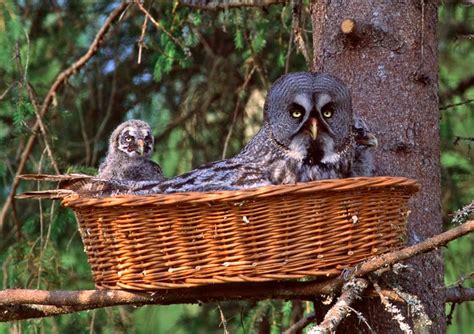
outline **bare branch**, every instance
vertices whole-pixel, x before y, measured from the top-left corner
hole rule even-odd
[[[454,288],[450,288],[446,289],[446,303],[458,303],[468,301],[474,301],[474,288],[452,287]]]
[[[343,292],[336,302],[327,313],[322,323],[310,329],[309,333],[314,334],[333,333],[344,318],[348,315],[351,310],[349,307],[356,299],[359,299],[362,293],[368,286],[368,281],[364,279],[355,279],[345,283],[343,287]]]
[[[110,28],[113,22],[118,19],[121,14],[128,6],[127,2],[123,1],[114,11],[112,11],[95,37],[87,52],[64,71],[60,73],[50,88],[43,102],[39,111],[39,117],[43,118],[55,98],[57,92],[62,85],[66,82],[68,78],[74,74],[88,62],[96,53],[103,41],[103,38]],[[11,186],[11,190],[4,204],[0,213],[0,230],[2,229],[4,224],[6,215],[13,202],[16,190],[19,184],[19,180],[18,176],[23,173],[28,159],[30,155],[36,138],[36,134],[40,125],[38,118],[32,129],[32,133],[29,138],[22,153],[18,167],[13,181]]]
[[[141,34],[138,43],[139,47],[137,64],[141,64],[142,50],[142,49],[145,45],[144,40],[147,24],[148,20],[148,16],[146,14],[145,17],[144,21],[142,25]]]
[[[188,0],[179,0],[179,5],[200,9],[207,10],[214,10],[234,8],[247,7],[262,7],[275,4],[284,4],[288,2],[287,0],[236,0],[218,1]]]
[[[295,323],[289,328],[283,332],[281,333],[284,334],[296,334],[301,333],[301,332],[305,327],[311,323],[316,320],[316,316],[314,313],[307,315]]]
[[[400,250],[380,255],[369,260],[357,267],[351,275],[352,277],[357,276],[359,277],[383,267],[397,263],[417,255],[425,253],[442,246],[451,241],[464,235],[471,233],[474,229],[474,220],[471,220],[457,227],[435,236],[427,239],[417,244],[404,248]]]

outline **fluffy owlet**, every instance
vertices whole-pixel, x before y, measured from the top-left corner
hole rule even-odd
[[[108,152],[104,162],[100,165],[98,177],[107,180],[131,180],[135,181],[150,180],[162,180],[163,176],[161,167],[149,159],[153,149],[154,140],[150,126],[146,122],[139,120],[129,120],[119,125],[113,132],[110,138]]]
[[[274,184],[282,184],[295,183],[300,180],[303,163],[335,162],[335,153],[344,151],[353,141],[351,134],[352,112],[348,90],[342,82],[332,75],[321,73],[299,72],[284,75],[274,83],[268,93],[264,108],[264,121],[261,129],[242,151],[234,157],[204,165],[184,174],[159,183],[153,182],[139,182],[131,187],[131,192],[143,194],[149,193],[243,189]]]

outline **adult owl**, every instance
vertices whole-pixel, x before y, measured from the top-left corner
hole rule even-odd
[[[291,184],[301,180],[302,169],[304,164],[311,166],[318,163],[343,165],[342,156],[352,160],[353,154],[348,148],[353,147],[354,139],[352,135],[352,111],[349,91],[343,82],[330,74],[322,73],[298,72],[285,75],[274,82],[268,93],[264,107],[264,121],[260,130],[239,154],[229,159],[218,161],[204,165],[182,175],[160,182],[138,182],[130,187],[131,192],[140,194],[219,190],[230,190],[250,188],[274,184]]]
[[[154,140],[151,129],[148,123],[143,121],[134,119],[122,123],[114,130],[110,137],[108,151],[104,161],[99,168],[98,178],[109,180],[131,180],[135,181],[152,180],[163,180],[163,175],[161,167],[157,164],[149,159],[153,149]]]

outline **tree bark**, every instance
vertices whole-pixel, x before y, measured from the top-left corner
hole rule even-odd
[[[419,180],[422,189],[411,203],[411,214],[409,224],[409,244],[416,243],[442,231],[440,200],[440,173],[439,158],[440,154],[438,108],[437,21],[437,1],[382,2],[373,0],[355,1],[339,0],[330,2],[326,11],[326,17],[323,37],[314,36],[314,51],[321,50],[322,54],[318,54],[321,64],[312,64],[317,68],[336,75],[349,84],[352,91],[354,112],[366,118],[381,143],[376,153],[377,175],[395,175],[409,177]],[[433,333],[444,333],[446,324],[444,314],[444,293],[440,293],[443,282],[443,260],[439,250],[408,261],[415,270],[399,279],[405,290],[418,296],[422,301],[433,324],[429,330]],[[394,332],[397,326],[377,300],[359,305],[376,333]],[[341,32],[341,24],[346,19],[350,19],[355,26],[347,29],[347,20]],[[312,10],[313,26],[318,22],[318,11]],[[363,332],[368,330],[363,327],[359,327]]]

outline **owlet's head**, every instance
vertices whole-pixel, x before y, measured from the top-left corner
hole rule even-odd
[[[151,154],[153,150],[154,138],[153,138],[151,129],[148,123],[140,120],[129,120],[119,125],[113,132],[110,138],[110,143],[109,150],[130,157],[139,157],[148,158]]]

